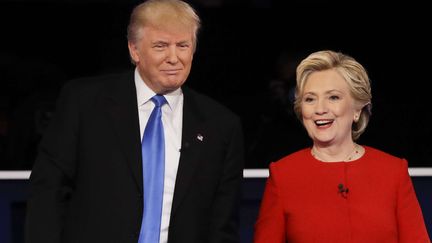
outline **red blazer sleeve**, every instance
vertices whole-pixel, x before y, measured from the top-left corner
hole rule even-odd
[[[408,173],[407,161],[403,159],[403,168],[401,172],[397,198],[397,214],[399,237],[399,243],[424,243],[431,242],[426,229],[423,216],[415,192],[411,179]]]
[[[280,193],[277,186],[275,168],[274,164],[270,164],[270,175],[266,182],[264,193],[261,204],[257,220],[254,226],[254,243],[269,243],[267,242],[277,243],[281,242],[282,243],[286,242],[285,235],[285,219],[284,212],[281,200]]]

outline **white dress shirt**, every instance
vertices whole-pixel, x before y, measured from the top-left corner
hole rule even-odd
[[[164,129],[165,143],[165,170],[164,187],[162,213],[160,236],[160,243],[167,243],[168,237],[168,230],[173,199],[176,178],[180,155],[182,128],[183,104],[183,94],[180,87],[179,89],[164,95],[168,103],[162,106],[162,121]],[[144,82],[136,69],[135,70],[135,83],[137,95],[139,120],[141,137],[141,141],[147,122],[154,107],[154,103],[150,100],[156,93],[149,88]]]

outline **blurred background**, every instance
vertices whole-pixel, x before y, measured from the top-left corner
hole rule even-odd
[[[270,162],[298,149],[309,145],[309,138],[291,111],[292,88],[295,84],[295,68],[299,61],[311,52],[323,49],[330,49],[343,52],[356,58],[369,72],[373,89],[373,115],[369,127],[359,141],[408,159],[411,167],[425,167],[432,166],[430,159],[432,151],[431,115],[429,59],[430,49],[430,14],[421,6],[413,2],[398,6],[394,2],[387,8],[377,8],[374,4],[366,2],[352,2],[348,7],[344,1],[293,1],[251,0],[197,0],[189,2],[198,10],[203,22],[191,75],[186,84],[220,101],[241,116],[244,125],[247,156],[246,168],[266,168]],[[68,80],[79,77],[109,73],[132,68],[127,51],[126,30],[130,10],[141,1],[123,0],[22,0],[8,1],[0,0],[0,170],[26,170],[31,169],[39,139],[55,108],[55,102],[59,89]]]
[[[243,122],[246,147],[246,169],[267,168],[269,163],[310,144],[309,138],[292,111],[292,89],[295,84],[295,69],[298,62],[312,52],[328,48],[350,55],[366,67],[372,81],[373,113],[369,126],[360,139],[359,144],[366,144],[407,159],[411,168],[432,167],[432,129],[430,76],[431,32],[430,9],[415,1],[406,1],[386,3],[370,3],[366,1],[314,0],[281,1],[273,0],[196,0],[190,2],[197,10],[202,19],[202,26],[191,74],[187,85],[220,101],[240,116]],[[75,78],[110,73],[134,68],[130,62],[127,48],[126,29],[130,12],[141,0],[0,0],[0,171],[28,171],[32,168],[38,143],[55,109],[55,103],[59,90],[66,81]],[[25,212],[25,202],[28,195],[27,181],[3,179],[0,184],[0,242],[21,242]],[[250,242],[254,223],[264,184],[264,178],[245,179],[241,213],[242,242]],[[413,178],[428,228],[432,230],[432,176]]]

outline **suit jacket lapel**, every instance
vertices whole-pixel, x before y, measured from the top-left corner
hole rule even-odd
[[[102,97],[102,103],[108,115],[108,122],[110,122],[116,134],[117,134],[119,143],[127,158],[127,162],[139,191],[142,192],[142,166],[140,133],[136,93],[133,72],[131,72],[115,81],[109,84],[107,88],[106,96]]]
[[[197,165],[199,162],[200,145],[202,145],[203,141],[199,136],[205,136],[204,125],[205,120],[201,115],[201,113],[197,105],[194,94],[190,90],[183,88],[184,97],[183,118],[182,141],[182,145],[180,159],[177,174],[171,215],[175,214],[176,210],[181,203],[183,198],[191,186],[191,182],[193,177],[196,172]]]

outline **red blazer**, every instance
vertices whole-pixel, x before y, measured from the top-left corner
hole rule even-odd
[[[430,242],[420,207],[407,168],[407,161],[393,156],[373,148],[365,146],[365,155],[356,161],[327,163],[316,160],[311,154],[310,148],[301,150],[288,156],[270,165],[270,176],[267,181],[258,218],[255,225],[254,242],[259,243],[297,242],[304,243],[312,242],[327,243],[351,242],[360,243],[423,243]],[[339,184],[344,185],[339,189]]]
[[[136,243],[141,224],[143,200],[141,146],[135,84],[133,71],[127,73],[74,81],[65,86],[59,98],[57,111],[40,145],[39,153],[30,178],[30,196],[27,204],[26,243],[65,243],[69,242],[92,243]],[[212,100],[189,89],[183,88],[184,97],[183,116],[182,147],[177,174],[168,235],[168,243],[200,243],[204,242],[219,243],[239,243],[238,216],[243,164],[243,137],[239,118],[227,109]],[[202,140],[197,139],[198,134],[204,136]]]

